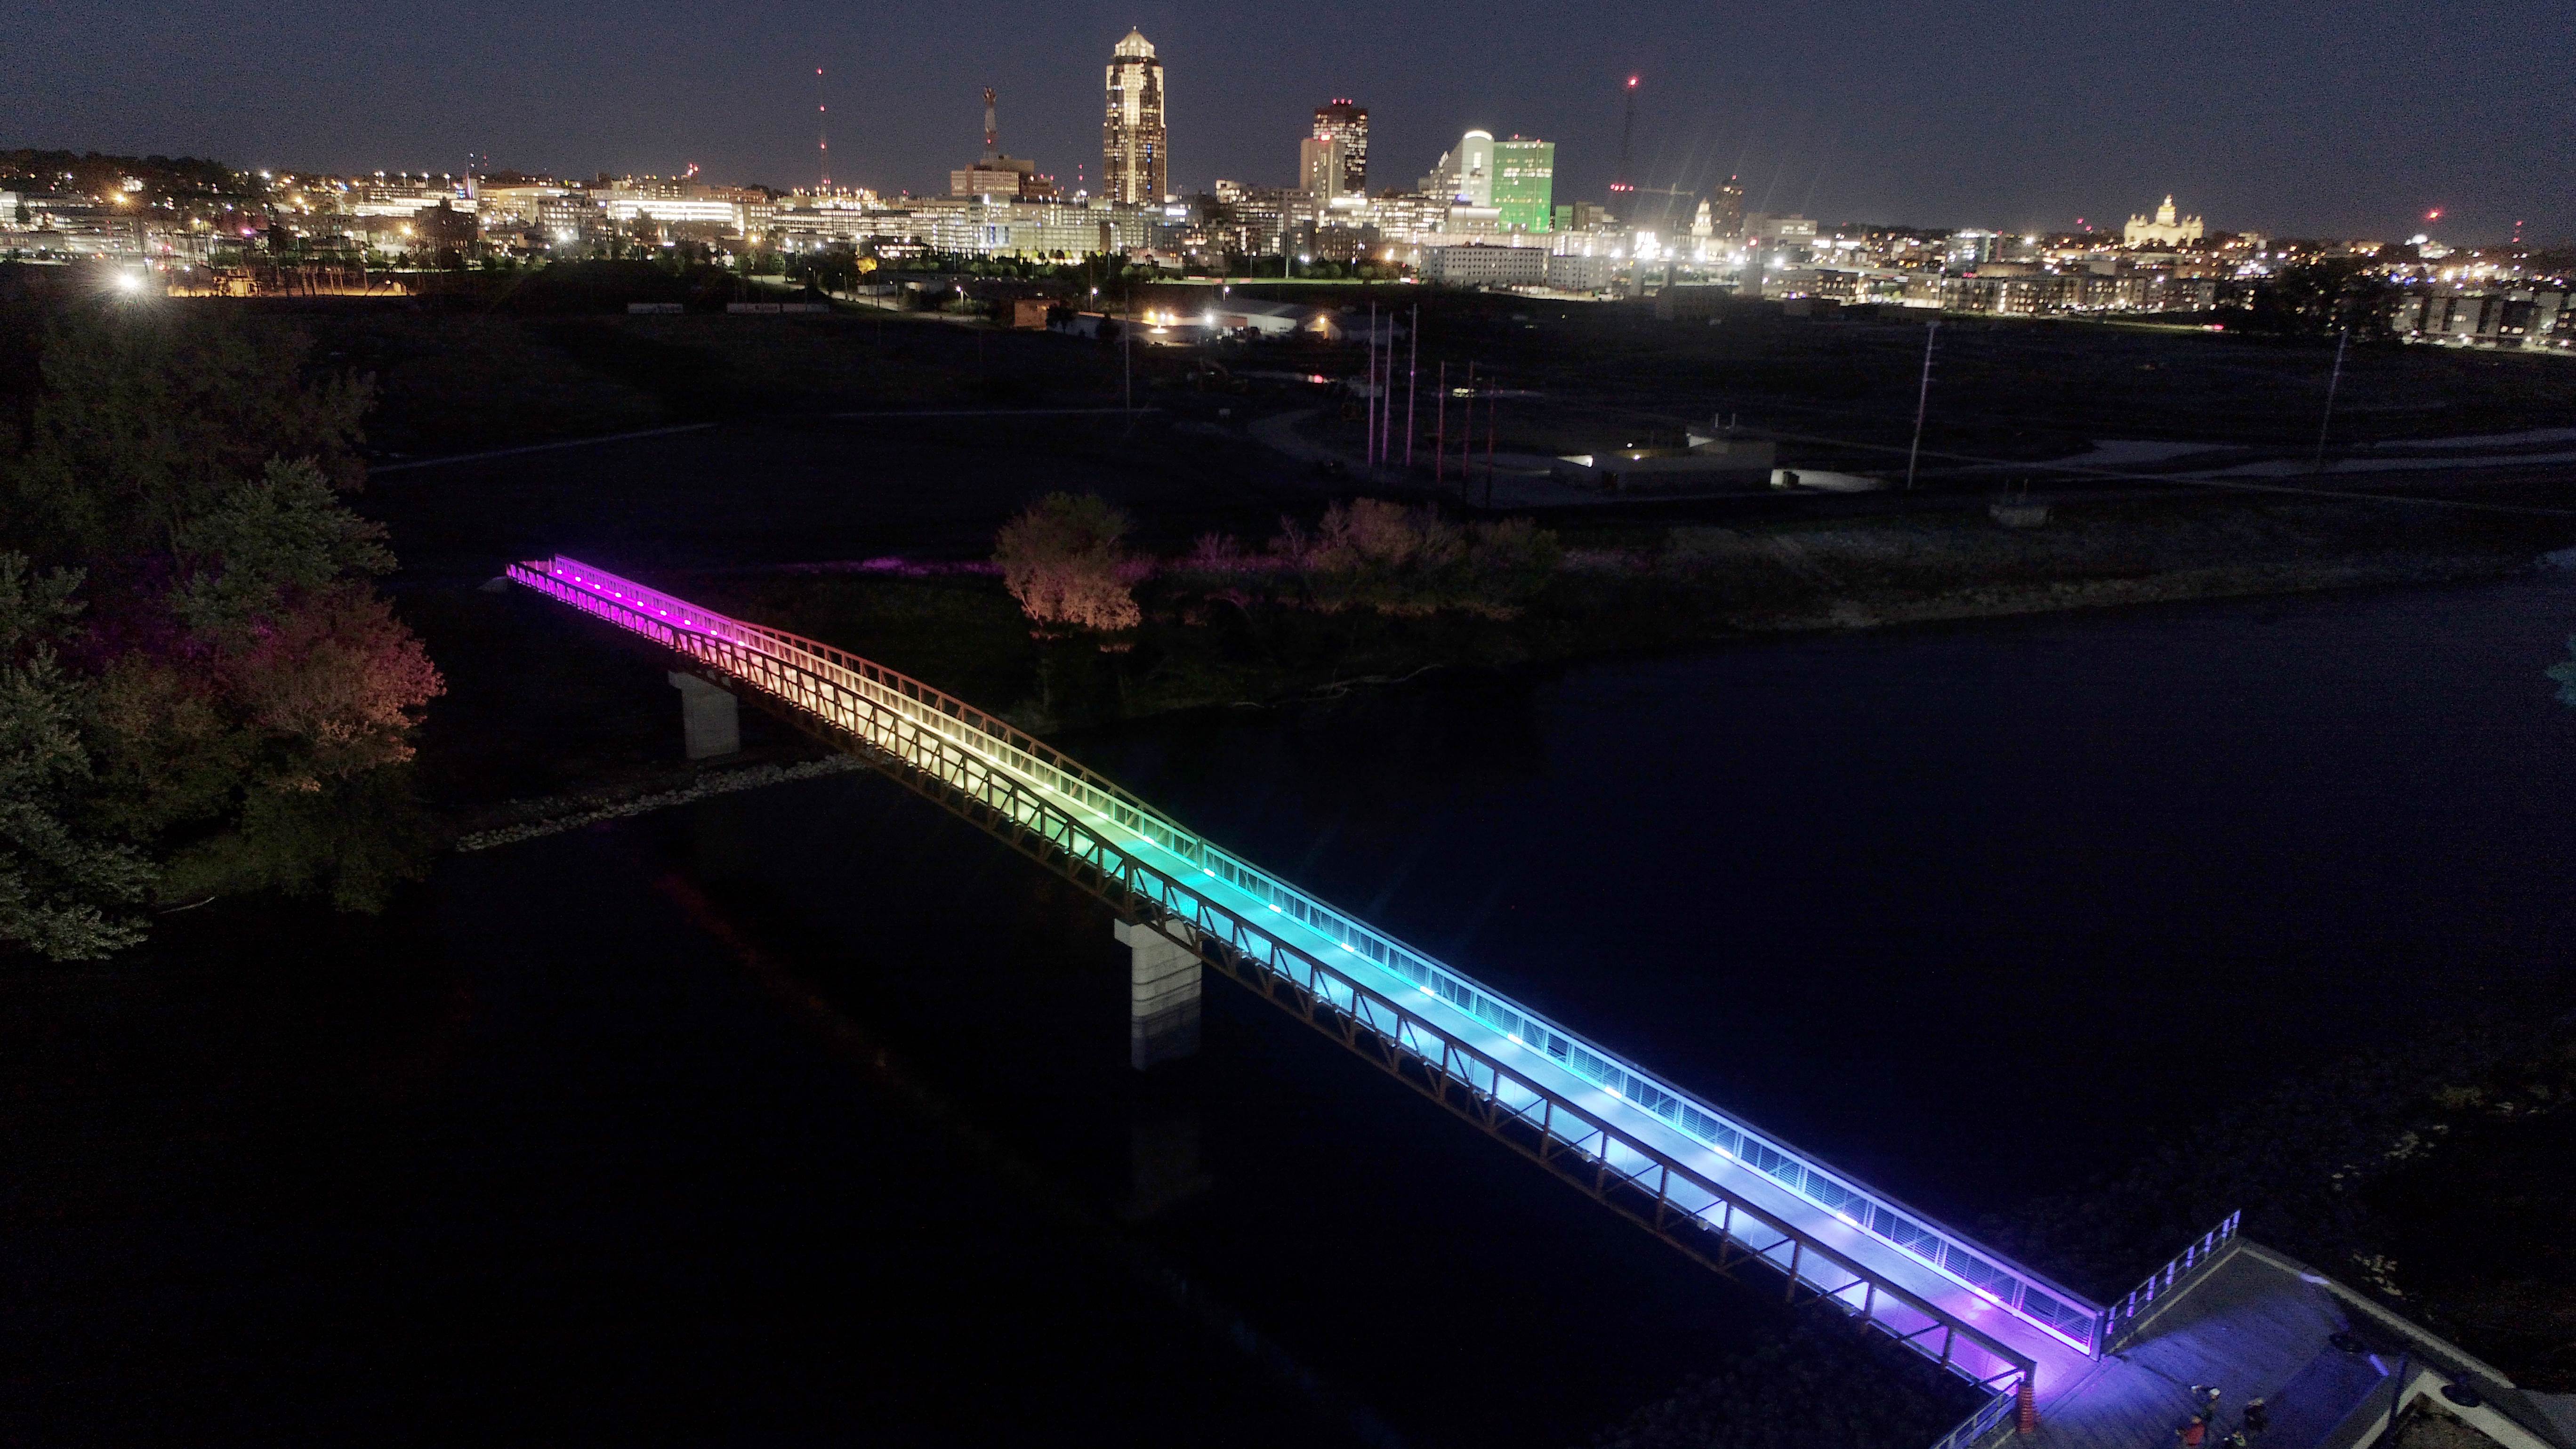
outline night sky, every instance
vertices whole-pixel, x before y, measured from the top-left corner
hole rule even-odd
[[[2216,228],[2402,239],[2439,205],[2435,234],[2453,242],[2576,234],[2576,189],[2566,181],[2576,97],[2576,5],[2245,0],[1894,3],[1866,0],[1735,6],[1638,0],[1613,9],[1538,3],[1179,3],[842,6],[791,0],[717,7],[652,0],[598,6],[437,1],[343,9],[209,1],[5,0],[0,144],[206,154],[242,165],[460,170],[470,150],[520,170],[675,172],[694,160],[709,179],[794,186],[814,180],[815,66],[825,67],[835,181],[932,192],[980,149],[980,87],[1000,89],[1004,148],[1071,182],[1098,178],[1102,66],[1129,24],[1141,26],[1167,65],[1175,188],[1195,191],[1219,177],[1286,185],[1311,107],[1339,95],[1371,107],[1371,186],[1410,186],[1465,127],[1559,142],[1558,200],[1599,197],[1617,162],[1620,81],[1642,75],[1636,151],[1643,182],[1697,186],[1740,172],[1752,207],[1843,220],[2034,228],[2117,223],[2169,193]]]

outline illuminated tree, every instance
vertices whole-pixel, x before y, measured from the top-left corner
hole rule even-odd
[[[1142,617],[1132,596],[1128,564],[1121,542],[1131,525],[1124,514],[1097,496],[1056,493],[1034,503],[1000,530],[995,560],[1003,569],[1005,585],[1030,619],[1042,625],[1058,624],[1105,633],[1136,627]]]

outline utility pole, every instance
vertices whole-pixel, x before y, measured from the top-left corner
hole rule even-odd
[[[1390,303],[1387,312],[1387,344],[1384,399],[1381,405],[1382,464],[1392,465],[1395,452],[1393,444],[1395,355],[1394,334],[1396,311]]]
[[[1487,409],[1488,439],[1486,478],[1484,505],[1489,511],[1492,507],[1495,478],[1495,439],[1497,430],[1496,413],[1498,398],[1489,396]]]
[[[1446,402],[1449,392],[1446,383],[1446,360],[1437,363],[1437,378],[1435,408],[1435,490],[1443,485],[1445,469],[1445,422]]]
[[[1476,364],[1471,359],[1467,368],[1466,393],[1462,423],[1461,480],[1460,501],[1463,507],[1470,500],[1474,404],[1477,395],[1476,378]]]
[[[2325,466],[2324,455],[2332,413],[2349,338],[2349,326],[2341,330],[2318,435],[2312,471],[2322,473]]]
[[[1378,364],[1377,307],[1373,301],[1369,314],[1369,329],[1362,396],[1364,411],[1364,467],[1374,467],[1376,455],[1376,402],[1374,394]]]
[[[1392,332],[1390,308],[1385,333],[1377,348],[1379,376],[1368,403],[1372,418],[1372,435],[1376,442],[1375,463],[1381,467],[1388,451],[1388,415],[1384,400],[1391,395]],[[1376,322],[1373,314],[1372,329],[1376,332]]]
[[[1912,443],[1909,449],[1907,474],[1905,488],[1910,491],[1915,486],[1920,444],[1928,405],[1928,387],[1939,318],[1937,311],[1927,325],[1927,335]]]
[[[1407,441],[1404,466],[1408,472],[1412,464],[1413,445],[1416,428],[1415,397],[1418,378],[1418,303],[1412,309],[1409,333],[1407,426]]]

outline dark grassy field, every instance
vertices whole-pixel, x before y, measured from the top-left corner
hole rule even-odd
[[[1120,351],[1090,341],[869,311],[821,317],[683,316],[522,317],[496,311],[429,311],[399,303],[277,303],[332,354],[379,376],[385,399],[373,427],[380,448],[415,456],[676,421],[791,417],[878,408],[1112,405],[1124,398]],[[1651,303],[1579,304],[1385,287],[1293,290],[1303,302],[1421,308],[1419,423],[1431,429],[1429,385],[1442,363],[1545,396],[1505,401],[1502,447],[1675,430],[1727,413],[1757,428],[1890,442],[1911,432],[1925,329],[1920,316],[1787,318],[1772,304],[1730,307],[1711,319],[1655,320]],[[2177,439],[2284,448],[2313,443],[2334,358],[2331,345],[2171,325],[1961,318],[1943,321],[1934,370],[1926,446],[2041,459],[2105,438]],[[2337,442],[2352,443],[2563,425],[2576,416],[2576,370],[2556,357],[2389,345],[2354,348],[2337,391]],[[1197,414],[1231,402],[1252,411],[1313,401],[1310,390],[1262,380],[1242,399],[1191,392],[1184,383],[1192,349],[1140,345],[1131,357],[1140,399]],[[1357,374],[1363,350],[1303,342],[1211,349],[1236,370]],[[1140,299],[1195,307],[1206,288],[1162,288]]]

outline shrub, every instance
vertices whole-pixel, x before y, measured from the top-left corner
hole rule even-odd
[[[1556,535],[1523,519],[1459,526],[1428,507],[1410,508],[1379,500],[1361,499],[1329,508],[1312,536],[1287,523],[1273,549],[1295,561],[1315,606],[1329,613],[1356,606],[1394,615],[1426,615],[1446,609],[1498,618],[1510,618],[1546,584],[1563,560]]]
[[[1131,525],[1125,515],[1095,495],[1053,494],[1043,497],[1002,528],[994,558],[1003,570],[1005,585],[1032,622],[1108,632],[1134,628],[1142,618],[1131,592],[1131,575],[1121,541]]]

